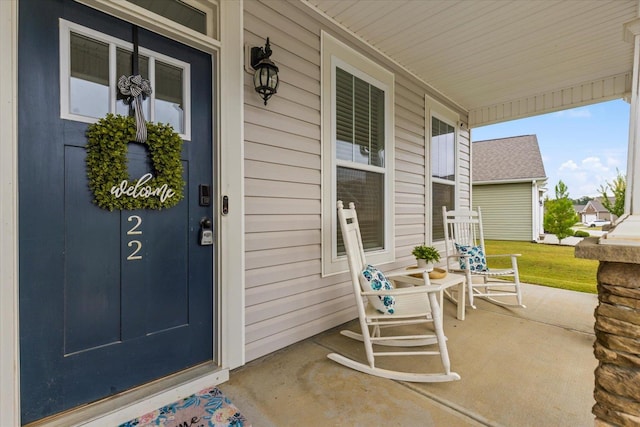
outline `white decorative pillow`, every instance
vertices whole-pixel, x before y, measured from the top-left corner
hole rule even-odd
[[[394,289],[393,285],[389,281],[382,272],[372,265],[367,265],[360,275],[361,288],[365,291],[371,290],[375,291],[384,290],[389,290]],[[393,314],[394,312],[395,299],[393,296],[385,295],[384,296],[373,295],[368,297],[369,302],[379,311],[385,314]]]
[[[460,245],[456,243],[455,245],[460,255],[468,255],[468,258],[460,258],[460,267],[463,271],[467,268],[466,263],[466,259],[469,263],[469,268],[471,272],[484,272],[489,270],[486,261],[485,255],[483,251],[481,246],[470,246]]]

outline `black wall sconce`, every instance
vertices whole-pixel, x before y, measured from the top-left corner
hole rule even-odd
[[[267,102],[270,97],[277,92],[278,84],[279,86],[278,68],[270,59],[272,52],[270,47],[269,38],[267,38],[264,49],[260,47],[251,47],[251,66],[255,71],[253,79],[255,89],[261,96],[264,100],[264,105],[267,105]]]

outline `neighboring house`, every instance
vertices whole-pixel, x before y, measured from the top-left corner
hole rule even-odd
[[[473,187],[472,194],[473,208],[482,208],[484,234],[487,239],[524,241],[537,241],[543,232],[543,197],[547,179],[536,135],[526,135],[498,139],[472,142],[472,167]]]
[[[3,425],[14,426],[64,412],[57,425],[90,420],[93,426],[114,425],[228,379],[234,368],[357,317],[345,259],[341,253],[335,211],[338,198],[356,202],[369,262],[390,268],[412,263],[411,247],[426,242],[443,247],[441,207],[471,208],[471,169],[470,128],[625,97],[631,92],[634,46],[620,37],[624,24],[637,18],[638,2],[517,2],[430,1],[424,2],[311,0],[307,1],[207,0],[1,0],[0,5],[0,100],[0,409]],[[136,50],[140,73],[150,80],[153,91],[142,107],[149,121],[170,123],[185,142],[181,152],[185,199],[168,209],[104,210],[93,204],[87,176],[87,126],[110,113],[129,113],[117,93],[118,77],[131,74]],[[153,173],[175,176],[178,168],[159,173],[150,163],[146,147],[123,140],[123,132],[104,129],[101,144],[113,155],[129,150],[126,182]],[[279,88],[267,103],[255,92],[250,50],[264,47],[268,37],[279,72]],[[126,163],[120,158],[92,164],[92,174],[113,175]],[[139,191],[126,183],[121,192],[130,198],[153,191]],[[118,197],[107,188],[106,197]]]
[[[617,216],[612,214],[603,206],[602,201],[602,197],[598,197],[591,200],[585,205],[581,206],[575,206],[576,211],[580,216],[580,221],[586,224],[594,220],[608,220],[613,223],[617,218]],[[610,197],[610,201],[612,202],[615,200]]]

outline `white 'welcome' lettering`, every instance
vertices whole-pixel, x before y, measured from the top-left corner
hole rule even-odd
[[[167,186],[167,184],[163,184],[162,186],[154,188],[145,184],[153,178],[152,173],[147,173],[140,178],[134,186],[129,185],[128,180],[124,180],[118,185],[112,187],[110,193],[119,199],[123,195],[129,196],[135,198],[141,197],[139,198],[159,197],[161,202],[163,202],[169,198],[173,197],[175,195],[175,191]]]

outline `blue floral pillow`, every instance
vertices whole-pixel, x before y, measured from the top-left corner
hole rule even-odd
[[[361,286],[364,291],[371,290],[377,291],[380,290],[389,290],[394,289],[393,285],[389,281],[382,272],[372,265],[367,265],[360,275]],[[368,297],[369,302],[379,311],[385,314],[394,314],[395,297],[386,295],[384,296],[373,295]]]
[[[455,245],[460,255],[468,255],[470,258],[460,258],[460,267],[463,271],[467,268],[466,264],[466,260],[470,261],[469,262],[469,269],[473,272],[484,272],[490,270],[487,266],[485,255],[483,251],[481,246],[470,246],[460,245],[456,243]]]

